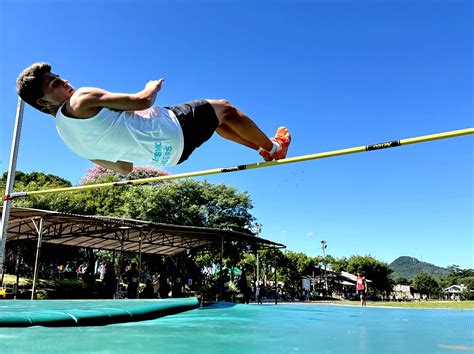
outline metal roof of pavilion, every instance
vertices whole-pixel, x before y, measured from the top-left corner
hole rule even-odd
[[[42,242],[89,248],[133,252],[139,252],[141,239],[141,252],[153,254],[174,255],[194,248],[201,247],[223,241],[237,241],[258,244],[262,247],[286,248],[284,245],[237,231],[202,227],[183,226],[112,217],[80,215],[28,208],[11,207],[10,212],[7,241],[16,240],[38,239],[38,234],[42,221]]]

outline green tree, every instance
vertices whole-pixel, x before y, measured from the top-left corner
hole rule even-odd
[[[255,254],[250,252],[245,252],[240,259],[237,264],[236,264],[238,268],[247,270],[251,273],[256,274],[256,261],[257,259]]]
[[[348,272],[355,274],[359,272],[363,273],[367,279],[372,280],[372,282],[369,286],[369,291],[375,295],[387,295],[391,292],[393,281],[389,278],[392,271],[388,264],[380,261],[370,256],[351,256],[348,260]]]
[[[464,284],[464,286],[468,289],[472,291],[474,290],[474,276],[470,276],[466,277],[463,277],[458,279],[458,285]]]
[[[340,271],[347,271],[349,268],[349,263],[347,258],[346,257],[342,257],[338,259],[336,259],[331,263],[331,267],[333,271],[339,274],[342,272]]]
[[[35,187],[42,188],[48,186],[52,188],[59,187],[67,187],[72,186],[70,182],[60,177],[50,174],[45,174],[41,172],[37,172],[25,173],[21,171],[15,171],[15,184],[22,187]],[[7,178],[7,171],[2,176],[2,181],[1,179],[2,186],[5,186]],[[21,189],[14,189],[17,191],[24,190],[20,188]]]
[[[410,285],[411,284],[410,280],[406,279],[408,278],[402,277],[399,277],[395,278],[393,282],[394,282],[394,284],[406,285]]]
[[[49,174],[45,174],[41,172],[37,172],[25,173],[21,171],[16,171],[15,175],[14,192],[42,190],[47,189],[71,187],[71,183],[63,178]],[[56,199],[50,196],[29,196],[31,197],[14,199],[12,205],[19,207],[30,207],[48,209],[51,200]],[[0,188],[5,191],[7,173],[3,173],[2,180],[0,183]],[[65,199],[63,198],[56,198],[59,199]]]
[[[436,279],[429,275],[428,273],[423,272],[419,274],[418,274],[411,285],[420,293],[426,295],[430,298],[434,295],[438,294],[440,290],[440,287]]]
[[[162,182],[151,185],[125,186],[110,187],[87,190],[81,192],[49,194],[13,200],[16,206],[28,207],[87,215],[99,215],[120,217],[182,225],[222,228],[235,230],[252,234],[249,230],[254,228],[256,221],[250,212],[253,207],[250,197],[247,192],[239,192],[234,188],[223,185],[215,185],[205,181],[201,182],[189,179],[172,182]],[[70,182],[55,176],[36,173],[26,174],[18,171],[18,180],[15,186],[15,191],[23,191],[45,189],[71,186]],[[84,184],[112,182],[121,180],[122,176],[104,168],[95,167],[88,171],[82,180]],[[161,176],[167,174],[167,172],[150,168],[137,168],[129,175],[138,178]]]
[[[462,269],[457,265],[452,265],[447,267],[448,273],[446,276],[443,276],[438,279],[438,282],[441,288],[446,288],[452,285],[459,285],[463,284],[471,290],[474,290],[474,269]]]
[[[283,252],[279,249],[265,249],[260,251],[259,250],[260,270],[261,274],[261,278],[273,281],[274,277],[272,270],[276,267],[277,271],[277,280],[281,275],[283,270],[287,265],[287,260]]]
[[[283,263],[279,269],[279,280],[283,281],[285,285],[285,290],[288,295],[292,297],[297,297],[298,293],[302,290],[302,276],[306,275],[311,274],[314,269],[314,263],[313,259],[309,257],[305,254],[300,252],[285,251],[283,254],[284,258],[285,258]]]

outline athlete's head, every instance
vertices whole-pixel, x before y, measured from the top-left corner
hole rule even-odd
[[[58,75],[51,73],[51,66],[47,63],[41,62],[32,64],[21,73],[17,80],[17,93],[25,102],[44,113],[53,114],[57,109],[61,105],[72,96],[74,90],[67,81],[62,79]]]

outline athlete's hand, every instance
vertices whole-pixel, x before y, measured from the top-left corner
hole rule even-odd
[[[162,79],[156,80],[151,80],[146,84],[145,89],[150,89],[156,92],[159,92],[161,89],[162,84],[164,80],[163,77]]]

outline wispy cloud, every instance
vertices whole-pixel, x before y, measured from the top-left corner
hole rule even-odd
[[[288,230],[284,229],[279,232],[282,234],[287,234],[288,232]]]
[[[306,233],[306,236],[313,236],[314,234],[314,232],[312,231],[310,231]]]

